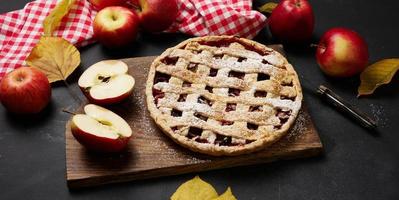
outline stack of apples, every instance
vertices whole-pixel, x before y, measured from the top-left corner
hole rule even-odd
[[[333,77],[349,77],[357,74],[363,71],[367,65],[369,56],[366,42],[359,34],[352,30],[338,27],[339,28],[332,28],[324,33],[318,45],[312,45],[317,47],[316,54],[316,59],[322,71],[326,74]],[[273,36],[284,43],[289,44],[305,44],[311,40],[315,22],[313,11],[311,6],[307,0],[282,0],[273,10],[269,19],[268,20],[270,30]]]
[[[93,27],[94,36],[100,43],[109,48],[116,48],[128,45],[134,41],[140,28],[147,32],[160,32],[168,28],[176,19],[178,12],[177,0],[98,0],[90,0],[93,6],[99,11],[94,20]]]

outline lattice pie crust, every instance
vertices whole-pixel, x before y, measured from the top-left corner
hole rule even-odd
[[[217,156],[224,155],[237,155],[252,152],[263,148],[275,142],[285,135],[294,122],[301,106],[302,92],[297,75],[293,68],[281,54],[259,43],[246,39],[229,36],[206,36],[187,40],[172,48],[168,49],[152,63],[146,86],[147,103],[151,116],[162,131],[177,143],[194,151]]]

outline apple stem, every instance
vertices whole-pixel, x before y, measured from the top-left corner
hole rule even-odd
[[[141,11],[141,8],[138,6],[129,1],[127,1],[126,4],[130,6],[134,9],[138,11]]]
[[[321,48],[324,50],[327,48],[323,45],[314,44],[310,44],[310,47],[314,48],[312,47]]]
[[[76,115],[78,113],[75,113],[66,109],[64,109],[61,111],[72,115]]]

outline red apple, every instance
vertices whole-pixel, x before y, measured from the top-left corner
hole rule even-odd
[[[98,10],[100,10],[106,7],[115,6],[126,6],[126,0],[89,0],[92,5]]]
[[[139,4],[141,8],[138,13],[140,19],[140,23],[144,30],[151,32],[160,32],[168,28],[176,19],[178,12],[178,6],[176,0],[139,0]],[[136,4],[137,0],[132,0],[132,4]]]
[[[71,131],[76,140],[89,150],[101,152],[117,152],[121,151],[126,148],[130,139],[132,135],[132,131],[130,127],[125,120],[113,112],[109,110],[99,106],[93,104],[89,104],[84,107],[85,114],[77,114],[73,116],[71,124]]]
[[[135,40],[138,32],[139,20],[136,14],[127,8],[118,6],[114,6],[110,7],[107,7],[101,10],[96,16],[94,20],[93,27],[94,35],[97,40],[104,45],[110,48],[121,47],[127,45]]]
[[[282,41],[286,43],[302,43],[307,41],[311,38],[314,28],[314,16],[313,11],[311,6],[307,0],[282,0],[272,12],[271,16],[268,20],[270,30],[273,36]]]
[[[49,102],[51,98],[51,89],[50,84],[45,74],[37,69],[30,67],[20,67],[7,74],[1,81],[0,86],[0,101],[9,112],[20,114],[34,114],[39,112],[44,109]]]
[[[328,75],[335,77],[347,77],[352,76],[359,73],[364,70],[368,63],[369,54],[367,45],[364,39],[357,33],[351,30],[344,28],[332,28],[323,35],[317,48],[316,54],[316,58],[319,65],[323,72],[324,72]]]
[[[117,103],[127,98],[132,93],[135,82],[135,79],[127,73],[128,71],[128,66],[124,62],[117,60],[105,60],[94,64],[87,69],[79,78],[78,84],[82,91],[89,100],[90,102],[101,105],[112,104]]]

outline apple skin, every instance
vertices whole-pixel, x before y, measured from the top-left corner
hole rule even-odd
[[[322,37],[316,51],[316,58],[319,65],[322,71],[328,75],[335,77],[349,77],[355,75],[359,73],[365,69],[368,63],[369,55],[368,51],[368,47],[365,41],[359,34],[354,31],[344,28],[332,28],[327,31]]]
[[[129,97],[133,92],[135,80],[132,76],[128,74],[128,66],[124,62],[117,60],[104,60],[94,64],[84,71],[78,80],[78,84],[81,90],[90,102],[99,105],[104,105],[115,104],[120,102]],[[102,81],[106,76],[108,81]],[[104,77],[100,79],[99,77]]]
[[[88,91],[81,87],[80,88],[82,92],[83,90],[83,93],[89,101],[91,103],[99,105],[110,105],[119,103],[126,99],[133,93],[133,89],[129,91],[129,92],[117,97],[104,99],[96,99],[92,97]]]
[[[148,32],[160,32],[168,28],[176,19],[178,12],[178,6],[176,0],[139,0],[139,4],[142,10],[137,12],[140,20],[141,27]],[[132,4],[136,4],[137,0],[132,0]]]
[[[272,12],[271,16],[268,20],[270,30],[273,36],[285,43],[292,43],[296,44],[300,43],[304,43],[310,40],[314,29],[314,16],[313,11],[311,6],[307,0],[282,0]]]
[[[116,48],[120,47],[125,46],[132,42],[136,39],[139,25],[139,19],[137,15],[132,11],[127,8],[119,6],[110,6],[112,7],[107,7],[98,12],[95,18],[93,23],[93,27],[94,37],[101,43],[105,46],[109,48]]]
[[[123,151],[127,147],[130,137],[121,137],[117,139],[111,139],[109,138],[96,136],[86,132],[78,128],[75,123],[74,124],[72,120],[71,125],[71,131],[76,140],[89,150],[97,152],[105,152],[114,153]]]
[[[115,6],[126,6],[126,0],[89,0],[90,3],[98,10],[100,10],[106,7]]]
[[[45,74],[39,70],[31,67],[20,67],[7,74],[1,81],[0,86],[0,100],[4,107],[9,111],[13,113],[20,114],[34,114],[38,113],[44,109],[49,102],[51,98],[51,87],[49,82]]]
[[[127,122],[121,117],[115,113],[105,108],[92,104],[87,104],[84,108],[84,114],[76,114],[72,117],[71,122],[71,130],[72,134],[79,143],[89,150],[99,152],[119,152],[125,149],[128,145],[129,140],[132,136],[132,132],[131,128]]]

